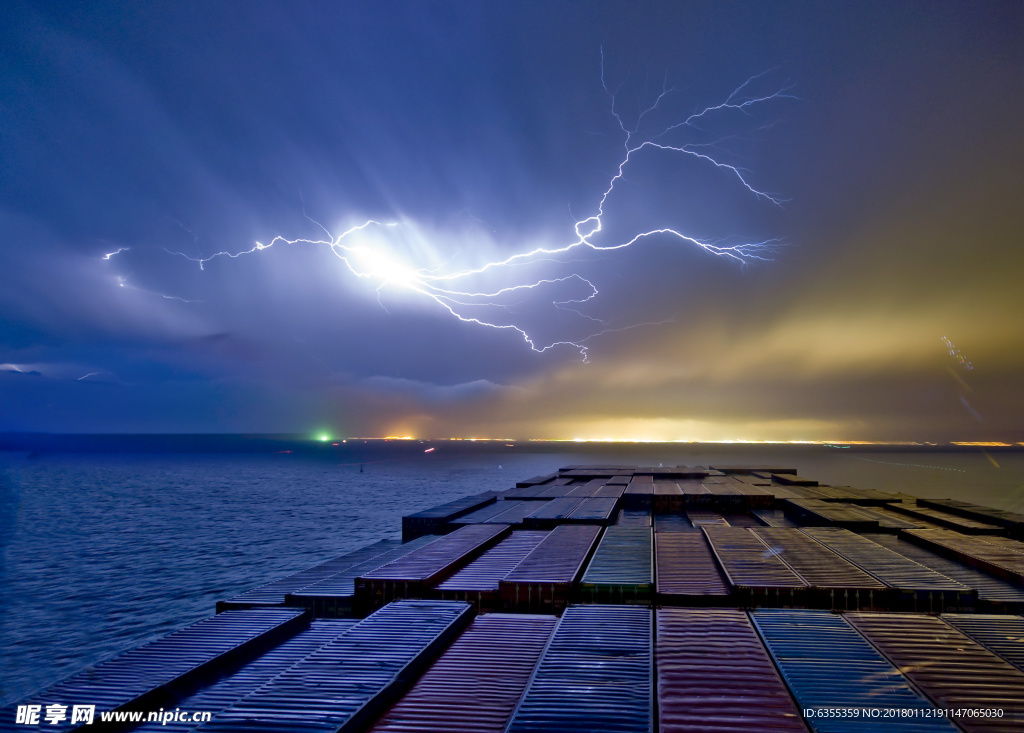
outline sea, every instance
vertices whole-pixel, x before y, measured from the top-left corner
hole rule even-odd
[[[287,450],[243,453],[0,452],[0,705],[11,703],[99,661],[213,614],[216,601],[384,538],[400,538],[401,516],[468,494],[511,488],[516,481],[576,464],[694,465],[783,464],[823,483],[904,492],[925,498],[953,498],[1024,513],[1024,451],[972,448],[954,450],[794,445],[492,443],[402,441],[358,450],[351,444],[320,451]]]

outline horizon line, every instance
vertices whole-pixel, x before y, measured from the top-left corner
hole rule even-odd
[[[696,444],[729,445],[819,445],[828,447],[861,446],[904,446],[937,447],[943,446],[995,448],[1024,447],[1024,441],[956,441],[870,440],[825,440],[803,439],[775,440],[747,439],[669,439],[647,438],[522,438],[500,437],[427,437],[387,435],[383,436],[337,436],[325,431],[314,433],[248,433],[208,432],[128,433],[87,433],[32,431],[0,431],[0,437],[31,436],[90,438],[126,438],[197,437],[216,438],[239,437],[298,440],[319,443],[343,444],[349,441],[400,442],[455,442],[523,444],[533,443],[618,444]]]

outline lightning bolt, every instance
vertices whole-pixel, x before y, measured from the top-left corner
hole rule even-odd
[[[535,279],[490,290],[472,290],[463,285],[486,273],[505,271],[514,274],[514,268],[552,261],[565,265],[564,257],[575,251],[609,252],[628,248],[652,237],[666,237],[742,264],[764,259],[783,243],[777,239],[733,244],[702,239],[667,226],[641,231],[622,241],[602,241],[607,207],[618,185],[636,159],[651,155],[689,157],[723,172],[754,197],[780,207],[785,201],[778,195],[759,189],[751,183],[748,172],[715,156],[722,140],[711,143],[673,143],[668,140],[688,129],[697,131],[716,114],[750,115],[752,109],[778,99],[795,99],[786,83],[770,93],[758,94],[749,91],[756,82],[774,69],[748,78],[722,101],[695,112],[651,134],[641,134],[641,126],[674,91],[666,82],[653,102],[639,113],[633,126],[628,125],[617,107],[617,93],[610,90],[605,78],[605,58],[601,48],[601,85],[610,102],[610,111],[623,137],[623,153],[590,215],[573,221],[573,239],[558,247],[540,246],[470,268],[450,268],[451,261],[432,268],[418,266],[400,252],[366,236],[371,229],[384,232],[407,225],[401,222],[369,219],[336,235],[304,213],[327,237],[322,239],[275,237],[268,242],[256,242],[252,248],[236,252],[220,251],[205,257],[194,257],[178,251],[164,250],[198,264],[200,269],[216,258],[241,258],[281,245],[327,248],[341,260],[354,277],[374,283],[378,301],[386,310],[381,294],[386,290],[401,290],[430,300],[460,322],[517,333],[534,352],[542,353],[562,345],[575,349],[586,362],[590,339],[612,332],[665,322],[635,324],[621,328],[610,328],[601,320],[584,313],[582,308],[600,295],[593,281],[579,274]],[[500,310],[511,313],[517,299],[542,288],[583,293],[551,301],[555,309],[593,322],[598,329],[585,338],[542,342],[521,325],[480,314]],[[104,256],[108,259],[124,249]]]

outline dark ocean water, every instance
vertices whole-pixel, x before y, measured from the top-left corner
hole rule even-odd
[[[458,497],[486,490],[511,488],[515,481],[575,463],[681,464],[786,463],[823,482],[905,492],[924,497],[952,497],[1024,513],[1024,453],[838,450],[817,446],[665,446],[606,447],[587,445],[576,452],[494,446],[458,449],[442,446],[428,455],[417,449],[377,453],[363,466],[349,458],[291,454],[217,455],[54,454],[31,458],[24,454],[0,453],[0,704],[11,702],[115,653],[212,614],[217,600],[383,538],[400,537],[400,516]]]

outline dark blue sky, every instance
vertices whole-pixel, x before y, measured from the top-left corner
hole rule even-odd
[[[0,10],[0,430],[159,432],[306,432],[324,428],[338,434],[574,438],[901,440],[1021,440],[1024,186],[1024,5],[1007,3],[378,3],[9,3]],[[684,152],[646,147],[634,153],[605,203],[596,246],[618,245],[647,230],[669,228],[720,247],[776,239],[781,245],[745,265],[670,235],[650,236],[615,251],[580,247],[440,284],[450,292],[440,300],[423,292],[421,278],[470,269],[538,248],[559,249],[575,241],[574,223],[593,216],[627,148],[611,99],[632,141],[687,147]],[[371,220],[380,222],[345,239],[351,268],[325,245],[281,243],[240,257],[225,257],[273,239],[320,239]],[[661,134],[695,113],[722,103],[754,75],[728,107]],[[946,351],[944,336],[972,360],[970,372]],[[518,287],[491,299],[449,293],[489,293]],[[639,117],[668,88],[656,110]]]

